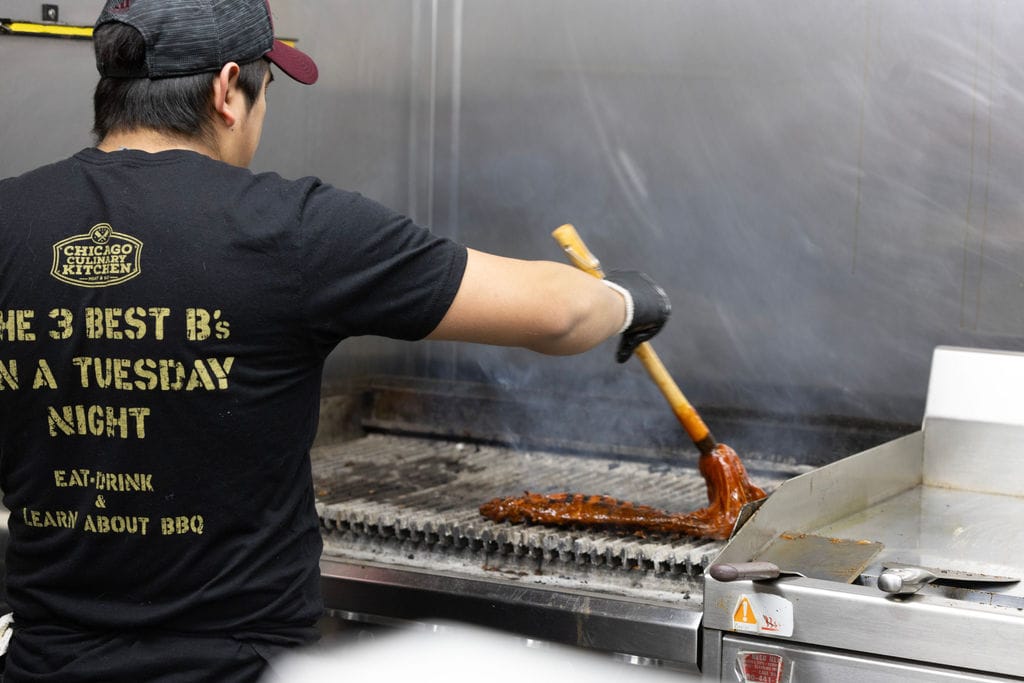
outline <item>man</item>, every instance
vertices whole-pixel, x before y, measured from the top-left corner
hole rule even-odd
[[[99,80],[95,97],[96,147],[0,184],[0,483],[11,513],[7,587],[15,628],[7,657],[6,681],[254,681],[276,651],[313,641],[320,611],[318,560],[321,549],[308,454],[316,429],[323,360],[342,339],[358,335],[454,340],[518,346],[550,354],[578,354],[621,331],[620,358],[658,331],[669,313],[664,292],[639,273],[621,273],[611,287],[563,264],[514,260],[476,251],[435,236],[377,203],[309,178],[293,181],[246,170],[261,138],[271,63],[298,82],[314,83],[318,69],[309,57],[274,40],[266,0],[108,0],[94,31]]]

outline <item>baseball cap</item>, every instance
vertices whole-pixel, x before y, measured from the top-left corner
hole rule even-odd
[[[268,0],[107,0],[94,28],[111,23],[127,24],[140,32],[146,45],[146,65],[140,72],[127,74],[97,62],[97,68],[102,76],[163,78],[218,71],[226,63],[232,61],[242,63],[265,57],[291,78],[301,83],[312,84],[318,79],[318,67],[308,55],[274,38],[272,16]]]

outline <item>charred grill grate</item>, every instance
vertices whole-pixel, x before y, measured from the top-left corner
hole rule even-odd
[[[631,584],[653,575],[655,582],[688,581],[698,576],[724,544],[720,542],[654,535],[645,537],[584,529],[562,529],[530,525],[497,524],[480,516],[478,506],[493,497],[518,495],[525,491],[542,492],[569,491],[608,495],[675,512],[686,512],[707,505],[704,481],[693,467],[503,448],[373,433],[363,438],[314,450],[314,483],[327,554],[372,557],[405,564],[413,561],[443,569],[452,563],[472,564],[487,570],[535,575],[549,574],[568,579],[613,573],[628,574]],[[794,472],[764,474],[757,470],[757,483],[769,491]]]

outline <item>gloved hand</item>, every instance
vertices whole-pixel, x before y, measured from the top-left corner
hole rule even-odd
[[[640,344],[651,339],[659,332],[670,315],[671,305],[666,292],[648,276],[642,272],[626,270],[608,272],[603,281],[625,297],[627,308],[627,317],[616,354],[616,360],[620,363],[625,363]]]

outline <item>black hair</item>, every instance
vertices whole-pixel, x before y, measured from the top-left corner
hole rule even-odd
[[[191,139],[197,138],[209,140],[213,112],[212,86],[216,73],[202,73],[188,76],[161,78],[145,78],[100,77],[94,95],[94,119],[93,134],[99,142],[110,133],[146,128]],[[137,73],[145,67],[146,50],[143,38],[137,30],[125,24],[111,23],[97,28],[93,37],[97,63],[117,73]],[[261,58],[240,65],[238,84],[250,107],[257,101],[270,63]]]

